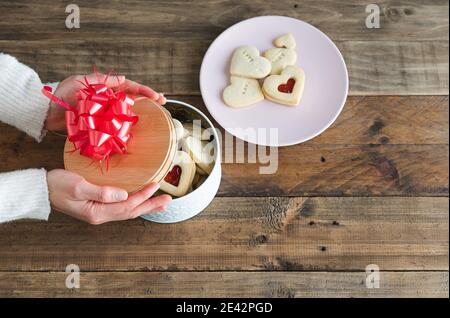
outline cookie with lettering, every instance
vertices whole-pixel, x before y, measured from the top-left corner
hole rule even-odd
[[[259,102],[265,99],[258,81],[254,79],[244,78],[235,76],[231,76],[230,80],[231,84],[224,89],[223,94],[223,99],[226,104],[231,107],[235,108],[239,108],[248,106]]]
[[[261,56],[259,51],[256,47],[252,46],[241,46],[234,51],[231,61],[230,68],[230,74],[236,76],[255,79],[260,79],[266,77],[270,73],[271,69],[271,63],[265,58]]]
[[[270,61],[272,66],[270,74],[280,74],[285,67],[290,65],[294,65],[297,60],[297,55],[294,49],[278,48],[271,48],[264,52],[263,56]]]
[[[299,104],[303,92],[305,80],[305,75],[304,70],[296,66],[287,66],[281,73],[280,75],[272,75],[266,78],[263,84],[263,92],[266,98],[274,102],[290,106],[295,106]]]

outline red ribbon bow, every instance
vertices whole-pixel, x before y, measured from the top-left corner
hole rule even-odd
[[[107,165],[111,155],[116,154],[124,154],[127,150],[127,144],[131,137],[130,129],[138,120],[138,116],[132,112],[131,107],[135,102],[122,91],[114,91],[105,85],[109,75],[107,75],[103,83],[90,84],[85,76],[84,82],[80,81],[84,87],[76,93],[77,103],[76,107],[72,106],[66,102],[52,94],[52,88],[48,86],[44,86],[42,90],[43,94],[57,104],[66,109],[65,115],[68,138],[74,145],[76,150],[80,149],[80,154],[101,162],[106,161]]]

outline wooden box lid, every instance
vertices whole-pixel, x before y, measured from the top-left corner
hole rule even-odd
[[[89,182],[99,185],[115,186],[126,190],[131,193],[140,189],[145,185],[153,181],[160,182],[169,170],[176,151],[176,139],[175,130],[170,113],[158,104],[146,98],[137,98],[132,110],[139,116],[139,120],[131,130],[133,137],[128,144],[128,153],[122,155],[116,154],[110,157],[108,171],[100,169],[99,163],[90,158],[80,155],[78,150],[74,152],[74,145],[66,139],[64,151],[64,164],[66,169],[82,176]]]

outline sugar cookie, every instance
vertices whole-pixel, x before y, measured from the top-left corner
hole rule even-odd
[[[172,118],[172,119],[175,129],[177,141],[178,141],[187,136],[188,134],[188,133],[184,128],[180,121],[174,118]]]
[[[182,140],[182,149],[190,155],[193,160],[198,166],[202,170],[208,174],[210,174],[212,170],[214,162],[214,147],[213,143],[200,140],[191,136],[188,136]]]
[[[272,75],[266,78],[263,84],[263,91],[266,98],[280,104],[292,106],[298,105],[300,101],[303,91],[305,79],[305,75],[304,70],[296,66],[287,66],[280,75]]]
[[[223,94],[223,100],[228,106],[238,108],[248,106],[256,103],[263,100],[264,96],[260,87],[259,82],[255,79],[251,79],[234,76],[231,76],[230,80],[231,84],[224,89]]]
[[[279,37],[274,40],[274,45],[277,47],[282,48],[295,49],[296,46],[296,42],[294,36],[290,33],[289,33]]]
[[[160,184],[160,189],[165,192],[171,195],[178,197],[184,196],[191,189],[192,185],[196,172],[196,167],[195,163],[187,153],[183,151],[177,151],[175,155],[173,163],[171,168],[168,173]]]
[[[191,136],[201,140],[209,141],[212,134],[209,129],[204,129],[201,125],[199,120],[194,120],[194,122],[188,123],[183,124],[184,127],[187,133],[188,134],[184,137]]]
[[[270,73],[271,75],[276,74],[280,74],[285,67],[290,65],[294,65],[296,63],[297,57],[296,51],[292,49],[280,48],[271,48],[264,52],[264,56],[271,62],[272,68]]]
[[[231,75],[239,76],[248,78],[258,79],[266,77],[270,73],[271,69],[271,63],[265,58],[260,55],[259,51],[256,47],[252,46],[242,46],[235,50],[231,60],[230,71]]]

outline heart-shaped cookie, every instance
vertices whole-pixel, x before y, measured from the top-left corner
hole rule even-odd
[[[187,152],[202,171],[206,172],[206,174],[210,174],[213,168],[214,162],[214,146],[212,142],[202,141],[198,139],[191,136],[188,136],[182,140],[182,147],[183,151]]]
[[[181,141],[180,140],[188,135],[188,131],[186,131],[180,121],[174,118],[172,119],[175,129],[177,141]]]
[[[223,90],[223,100],[228,106],[238,108],[248,106],[263,100],[264,96],[262,92],[258,81],[254,79],[251,79],[234,76],[231,76],[230,80],[231,84]]]
[[[298,105],[300,101],[303,91],[305,79],[305,75],[304,70],[296,66],[287,66],[280,75],[272,75],[266,78],[263,84],[263,91],[266,98],[280,104],[292,106]]]
[[[184,128],[187,133],[184,137],[191,136],[201,140],[209,141],[212,134],[212,132],[208,129],[204,129],[201,125],[201,120],[195,120],[191,123],[187,123],[183,124]]]
[[[270,73],[271,69],[271,63],[265,58],[261,56],[259,51],[256,47],[252,46],[241,46],[235,50],[231,62],[230,67],[230,71],[231,75],[233,75],[248,78],[258,79],[266,77]]]
[[[172,166],[168,173],[160,184],[160,189],[165,192],[169,194],[174,196],[179,197],[183,196],[188,193],[191,188],[196,172],[196,167],[195,163],[187,153],[183,151],[177,151],[174,158]]]
[[[296,42],[294,36],[290,33],[289,33],[279,37],[274,40],[274,44],[276,47],[283,48],[294,49],[296,46]]]
[[[294,65],[297,59],[297,55],[295,50],[291,49],[281,48],[271,48],[264,52],[264,57],[270,61],[272,66],[270,74],[280,74],[285,67],[290,65]]]

